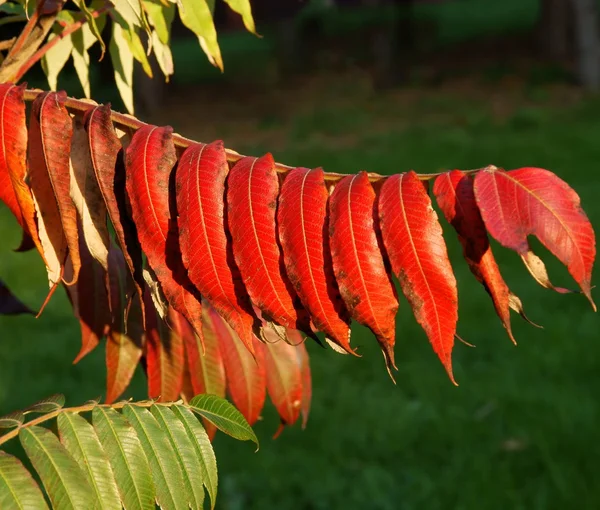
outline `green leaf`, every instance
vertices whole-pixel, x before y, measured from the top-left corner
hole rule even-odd
[[[153,77],[153,73],[145,50],[142,43],[139,34],[133,29],[128,30],[130,31],[124,33],[126,38],[128,42],[129,48],[134,58],[141,64],[143,69],[147,76],[151,78]]]
[[[65,401],[64,395],[60,394],[54,394],[28,407],[24,410],[24,414],[33,413],[39,413],[44,414],[56,411],[64,407]]]
[[[75,413],[63,412],[57,417],[58,429],[62,443],[84,472],[89,483],[93,489],[91,496],[95,498],[95,507],[105,509],[119,508],[121,505],[117,487],[111,467],[106,454],[93,428],[87,420]]]
[[[73,41],[71,37],[65,37],[46,52],[42,58],[41,64],[48,81],[50,89],[55,90],[57,89],[58,81],[58,76],[70,57],[73,47]],[[48,42],[59,36],[54,33],[49,35]]]
[[[188,502],[192,508],[203,508],[204,494],[202,475],[202,469],[199,457],[196,455],[191,438],[189,437],[183,424],[177,417],[172,410],[165,406],[159,406],[155,405],[150,408],[150,411],[166,434],[175,453],[181,469]]]
[[[128,47],[128,42],[121,26],[117,23],[113,23],[113,32],[109,47],[109,51],[114,68],[116,84],[126,109],[130,114],[134,114],[133,88],[133,64],[134,58]]]
[[[91,94],[90,86],[89,73],[90,60],[89,55],[85,46],[83,33],[81,29],[72,34],[73,46],[72,53],[73,63],[78,77],[83,89],[85,97],[90,98]]]
[[[113,470],[123,505],[126,510],[154,510],[155,490],[149,465],[136,432],[123,416],[111,408],[96,406],[92,413],[92,419],[95,431],[105,450]]]
[[[51,431],[39,426],[31,426],[20,431],[19,436],[22,446],[40,477],[54,508],[58,510],[67,509],[75,510],[93,508],[94,501],[91,495],[92,489],[78,465],[58,439]]]
[[[207,433],[202,425],[193,413],[186,407],[182,405],[173,405],[172,410],[184,426],[185,430],[193,445],[195,457],[199,459],[201,467],[203,483],[207,490],[211,501],[211,508],[215,508],[218,485],[218,476],[216,459],[213,448]]]
[[[124,415],[132,425],[136,431],[150,465],[157,493],[157,503],[166,510],[175,509],[187,509],[188,507],[185,495],[182,474],[174,451],[163,430],[148,410],[131,405],[126,405],[123,410]]]
[[[0,418],[0,429],[5,429],[17,427],[23,424],[25,418],[23,412],[17,411],[8,414]]]
[[[152,70],[145,50],[139,35],[136,31],[134,27],[128,26],[127,22],[117,13],[114,13],[114,19],[116,23],[120,25],[123,31],[123,35],[126,41],[130,51],[134,58],[136,60],[141,63],[145,73],[152,78]]]
[[[215,395],[204,394],[196,396],[190,400],[189,405],[193,411],[205,418],[222,431],[229,435],[240,440],[251,440],[258,446],[258,439],[249,424],[240,412],[231,403],[224,399]]]
[[[179,0],[178,5],[179,15],[183,24],[198,36],[200,45],[211,63],[223,71],[223,63],[221,54],[217,39],[217,35],[212,16],[209,6],[205,0]]]
[[[148,15],[151,24],[154,28],[161,42],[166,46],[169,42],[172,22],[175,14],[175,4],[169,2],[166,6],[161,0],[143,0],[143,5]]]
[[[146,25],[141,3],[140,0],[112,0],[117,13],[124,18],[130,27],[142,27]]]
[[[47,509],[48,507],[41,491],[29,472],[17,458],[0,451],[0,508],[4,510],[23,509]]]
[[[152,47],[159,66],[162,72],[167,78],[174,73],[174,65],[171,50],[168,44],[163,44],[159,38],[156,31],[152,31]]]
[[[98,20],[94,17],[91,10],[87,6],[84,0],[73,0],[77,6],[84,14],[88,23],[82,28],[88,27],[88,29],[93,36],[95,41],[96,40],[101,44],[101,52],[100,61],[103,58],[106,50],[106,47],[101,35],[102,30],[104,26],[105,15],[101,16]]]
[[[252,14],[250,0],[225,0],[225,1],[233,11],[241,15],[244,24],[247,30],[252,33],[256,35],[255,25]]]

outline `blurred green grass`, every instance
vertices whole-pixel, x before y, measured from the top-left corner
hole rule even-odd
[[[215,441],[221,474],[220,508],[366,508],[541,509],[565,507],[598,508],[600,500],[597,477],[600,372],[597,317],[580,295],[562,296],[536,286],[514,253],[495,248],[508,285],[522,298],[529,316],[546,328],[540,331],[514,317],[514,330],[520,346],[513,347],[495,316],[486,294],[468,273],[452,231],[443,223],[459,286],[461,336],[478,346],[474,349],[457,342],[454,357],[459,388],[451,386],[404,300],[401,304],[397,329],[398,386],[391,384],[374,340],[362,327],[353,327],[353,344],[359,346],[363,359],[342,356],[310,346],[314,383],[314,399],[308,429],[290,428],[276,442],[269,439],[278,422],[271,408],[256,428],[262,442],[257,455],[249,445],[220,437]],[[355,171],[360,168],[394,173],[412,168],[424,173],[450,167],[473,168],[492,163],[509,168],[530,164],[550,168],[576,188],[593,225],[600,222],[598,163],[600,159],[600,102],[590,98],[571,108],[530,107],[535,115],[518,110],[502,123],[483,113],[481,106],[441,95],[418,104],[406,115],[425,118],[429,110],[453,112],[467,120],[416,121],[398,129],[372,134],[368,131],[381,114],[376,101],[360,125],[350,122],[356,110],[339,108],[329,112],[337,121],[322,122],[322,114],[300,115],[294,120],[289,141],[275,153],[281,161],[323,166],[329,171]],[[71,316],[63,291],[58,292],[40,319],[0,317],[0,414],[21,407],[54,392],[64,392],[72,405],[100,395],[104,392],[103,349],[99,349],[75,366],[70,365],[78,349],[78,326]],[[10,252],[19,242],[19,231],[5,209],[0,209],[0,275],[22,299],[35,308],[42,302],[45,293],[44,270],[36,255]],[[342,150],[328,148],[328,136],[353,134],[352,143]],[[566,272],[545,253],[556,284],[568,284]],[[129,395],[144,397],[144,380],[139,373]],[[248,145],[239,149],[258,155],[262,147]],[[308,134],[325,134],[325,138],[307,138]]]
[[[511,289],[520,296],[531,319],[545,326],[541,331],[514,317],[512,326],[520,346],[513,347],[496,317],[486,294],[469,273],[452,230],[442,221],[459,286],[459,335],[478,346],[474,349],[457,342],[454,359],[458,388],[452,386],[403,299],[397,321],[397,387],[390,383],[374,338],[361,327],[353,325],[353,341],[364,358],[341,356],[310,344],[314,392],[308,429],[290,428],[276,442],[270,439],[278,424],[271,406],[256,429],[262,444],[258,454],[249,446],[218,435],[216,447],[220,473],[219,509],[328,509],[332,508],[497,510],[506,509],[600,508],[600,489],[597,482],[600,371],[599,320],[580,295],[557,295],[536,285],[516,255],[495,245],[495,253]],[[239,152],[258,155],[270,149],[280,162],[323,167],[328,171],[351,172],[363,169],[385,173],[405,171],[431,172],[449,168],[477,168],[491,163],[508,168],[532,165],[552,169],[577,191],[593,225],[599,225],[600,100],[563,101],[544,85],[523,83],[519,90],[498,85],[486,96],[487,81],[476,99],[466,91],[438,90],[428,94],[373,95],[358,82],[339,81],[312,90],[309,105],[289,113],[258,108],[250,130],[240,131],[236,118],[202,109],[203,117],[165,107],[163,117],[181,133],[207,141],[214,131]],[[79,330],[62,289],[56,294],[40,319],[25,317],[0,317],[0,414],[23,407],[54,392],[63,392],[72,406],[103,394],[105,373],[102,347],[75,366],[71,364],[79,348]],[[36,254],[11,252],[19,243],[19,231],[6,209],[0,206],[0,277],[30,306],[37,308],[45,297],[45,271]],[[180,49],[175,56],[181,83],[194,83],[207,68],[199,51]],[[544,256],[555,284],[569,286],[570,280],[564,269],[536,243],[532,246]],[[144,378],[139,372],[126,396],[144,398]],[[532,2],[511,2],[493,2],[502,13],[511,5],[531,13]],[[467,22],[447,29],[451,35],[484,24]],[[494,104],[506,95],[509,104],[499,116]],[[236,42],[223,37],[224,47],[234,58]],[[464,8],[465,17],[483,16],[477,9]],[[525,96],[527,100],[511,101],[512,95]],[[463,7],[476,5],[470,0]]]

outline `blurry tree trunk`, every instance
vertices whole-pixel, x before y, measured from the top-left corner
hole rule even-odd
[[[576,31],[575,31],[577,47],[577,71],[580,84],[591,90],[600,90],[600,37],[598,31],[598,8],[596,0],[572,0],[574,11],[575,23]]]
[[[538,22],[538,43],[543,54],[551,60],[565,62],[573,53],[573,12],[571,0],[540,0],[540,14]]]
[[[376,30],[372,36],[371,44],[374,68],[374,83],[377,88],[383,88],[408,82],[410,74],[412,55],[414,51],[414,0],[365,0],[366,5],[376,5],[383,7],[393,8],[394,16],[390,22]]]

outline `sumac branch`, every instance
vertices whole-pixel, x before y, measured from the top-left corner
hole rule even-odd
[[[524,316],[522,301],[505,284],[489,244],[488,233],[504,246],[517,252],[539,284],[562,293],[573,292],[552,285],[542,261],[532,252],[526,238],[533,234],[564,264],[592,306],[591,275],[595,254],[595,235],[574,191],[553,173],[536,167],[506,171],[492,166],[477,170],[421,175],[411,172],[389,176],[363,172],[353,175],[329,174],[320,169],[294,168],[274,162],[270,154],[254,159],[226,149],[221,141],[203,144],[175,135],[170,127],[154,127],[104,106],[4,83],[0,88],[0,195],[25,232],[20,250],[36,247],[47,266],[51,294],[58,285],[65,285],[82,330],[80,359],[106,337],[107,401],[113,401],[125,390],[137,364],[143,358],[151,397],[168,401],[202,392],[229,395],[251,424],[259,418],[267,392],[286,425],[308,415],[312,389],[304,336],[319,340],[319,331],[336,351],[357,354],[349,334],[352,320],[370,328],[381,346],[390,375],[395,367],[394,350],[398,298],[392,276],[398,278],[401,289],[453,383],[451,356],[458,319],[457,287],[437,215],[432,206],[428,180],[441,211],[457,233],[472,273],[484,286],[511,340],[510,308]],[[27,125],[25,101],[33,101]]]

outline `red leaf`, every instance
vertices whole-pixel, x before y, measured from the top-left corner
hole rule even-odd
[[[354,354],[350,346],[350,318],[339,293],[335,280],[328,243],[327,228],[327,204],[328,196],[322,169],[311,170],[304,168],[296,168],[288,174],[282,185],[279,202],[278,215],[279,230],[284,256],[286,271],[303,304],[310,314],[317,329],[346,351]]]
[[[33,103],[32,107],[29,132],[29,159],[30,169],[29,173],[31,186],[39,208],[38,221],[43,221],[49,240],[56,255],[56,261],[62,269],[64,266],[67,250],[72,261],[72,281],[65,283],[76,283],[81,265],[79,251],[77,212],[70,195],[70,163],[69,159],[73,129],[71,117],[65,106],[66,93],[62,92],[56,93],[50,92],[39,95]],[[44,252],[48,260],[48,252],[44,245]],[[52,269],[56,272],[56,267]]]
[[[365,171],[355,175],[350,175],[342,179],[336,186],[331,196],[329,205],[330,211],[329,229],[333,266],[342,297],[353,319],[371,329],[376,336],[384,355],[389,373],[394,366],[395,321],[398,305],[396,292],[384,263],[377,233],[379,227],[376,219],[375,194]]]
[[[94,107],[87,111],[84,118],[89,140],[90,154],[97,181],[124,258],[133,280],[129,280],[126,289],[127,301],[131,300],[132,285],[139,296],[142,296],[142,291],[144,284],[142,273],[142,253],[137,237],[136,229],[127,212],[125,184],[125,172],[123,166],[123,159],[120,154],[122,147],[112,123],[110,105]]]
[[[266,396],[266,376],[264,354],[259,341],[253,335],[254,349],[254,358],[236,334],[214,309],[210,309],[210,316],[212,327],[219,343],[224,362],[227,379],[227,388],[233,402],[251,426],[258,420],[263,407]]]
[[[578,195],[561,179],[547,170],[536,168],[523,168],[507,172],[493,168],[480,171],[475,178],[475,194],[485,225],[492,236],[505,247],[515,250],[522,258],[535,279],[546,288],[554,288],[548,278],[544,264],[530,249],[527,239],[527,235],[533,235],[565,265],[596,311],[591,295],[591,275],[595,254],[595,236],[591,224],[581,207]],[[566,292],[559,288],[558,292]]]
[[[189,368],[193,390],[195,395],[204,393],[217,395],[223,397],[225,396],[226,384],[225,371],[223,358],[217,337],[212,326],[208,304],[203,301],[203,325],[204,353],[198,336],[187,334],[183,336],[188,356]]]
[[[106,285],[107,272],[91,255],[84,241],[80,237],[80,252],[82,265],[77,283],[65,286],[74,311],[74,315],[79,319],[81,330],[81,348],[73,362],[75,364],[93,350],[99,344],[100,340],[107,332],[110,326],[110,318],[109,303]],[[70,262],[69,260],[66,274],[70,273]]]
[[[248,349],[253,352],[253,329],[259,327],[233,258],[231,243],[227,238],[224,201],[225,193],[225,181],[228,170],[226,156],[222,142],[218,141],[207,145],[193,144],[181,156],[176,173],[177,189],[177,206],[179,214],[180,244],[184,265],[188,270],[189,278],[202,294],[237,333]]]
[[[145,313],[146,362],[148,382],[148,397],[164,402],[174,401],[178,399],[183,385],[184,366],[184,349],[182,337],[177,333],[179,316],[169,309],[169,321],[175,326],[171,330],[166,322],[158,316],[149,293],[145,292],[144,298],[146,314]]]
[[[301,402],[302,428],[305,429],[308,419],[310,410],[312,395],[312,382],[309,358],[305,343],[302,338],[299,332],[294,330],[287,330],[288,339],[296,346],[296,354],[302,380],[302,398]]]
[[[142,309],[139,295],[135,295],[132,301],[128,300],[127,293],[129,276],[123,253],[113,245],[109,251],[108,262],[108,284],[110,300],[111,318],[112,318],[106,344],[107,388],[106,403],[109,404],[115,401],[125,390],[129,384],[142,355],[143,331]],[[127,315],[126,308],[130,304]]]
[[[451,356],[458,317],[456,281],[449,261],[441,227],[428,195],[423,184],[412,170],[406,174],[394,175],[387,178],[380,191],[378,207],[383,241],[394,272],[400,282],[404,294],[411,305],[415,317],[427,334],[434,350],[442,362],[452,382],[456,384],[453,377]]]
[[[266,343],[261,344],[264,354],[268,393],[281,419],[281,425],[275,435],[277,437],[285,425],[293,425],[299,417],[302,406],[303,387],[302,382],[302,376],[295,346],[289,344],[281,340],[273,330],[265,329]]]
[[[169,185],[171,172],[177,160],[170,127],[159,128],[151,125],[146,125],[138,130],[133,137],[126,151],[126,187],[140,243],[169,303],[189,321],[198,335],[202,335],[202,313],[201,304],[189,279],[182,264],[178,241],[177,214],[170,210],[169,197]]]
[[[36,315],[33,311],[19,300],[10,290],[2,280],[0,280],[0,315],[14,315],[27,314]]]
[[[227,181],[228,224],[230,229],[235,260],[243,278],[246,289],[252,301],[264,315],[265,319],[273,321],[281,326],[310,331],[309,318],[285,273],[282,254],[277,240],[276,219],[277,198],[279,191],[279,182],[272,155],[268,154],[259,159],[250,157],[243,158],[231,169]]]
[[[23,96],[25,86],[15,86],[9,83],[0,84],[0,200],[4,201],[14,215],[24,231],[24,238],[20,249],[29,243],[26,236],[30,236],[43,258],[43,252],[37,231],[37,225],[35,219],[35,208],[30,188],[25,181],[27,173],[27,133],[25,107]]]
[[[454,170],[438,177],[435,181],[433,190],[439,206],[447,220],[456,230],[463,249],[463,254],[472,272],[491,297],[497,314],[500,318],[511,340],[516,344],[511,328],[510,317],[510,307],[514,309],[526,318],[523,311],[520,299],[510,291],[503,278],[494,257],[483,221],[476,202],[473,187],[473,180],[461,171]]]
[[[210,306],[204,299],[203,304],[203,331],[204,353],[202,349],[202,343],[191,327],[188,322],[181,321],[183,327],[180,333],[184,341],[189,374],[193,395],[204,394],[213,394],[225,398],[226,390],[226,380],[224,363],[217,336],[214,332],[210,316]],[[204,426],[212,441],[217,429],[212,423],[203,419]]]

